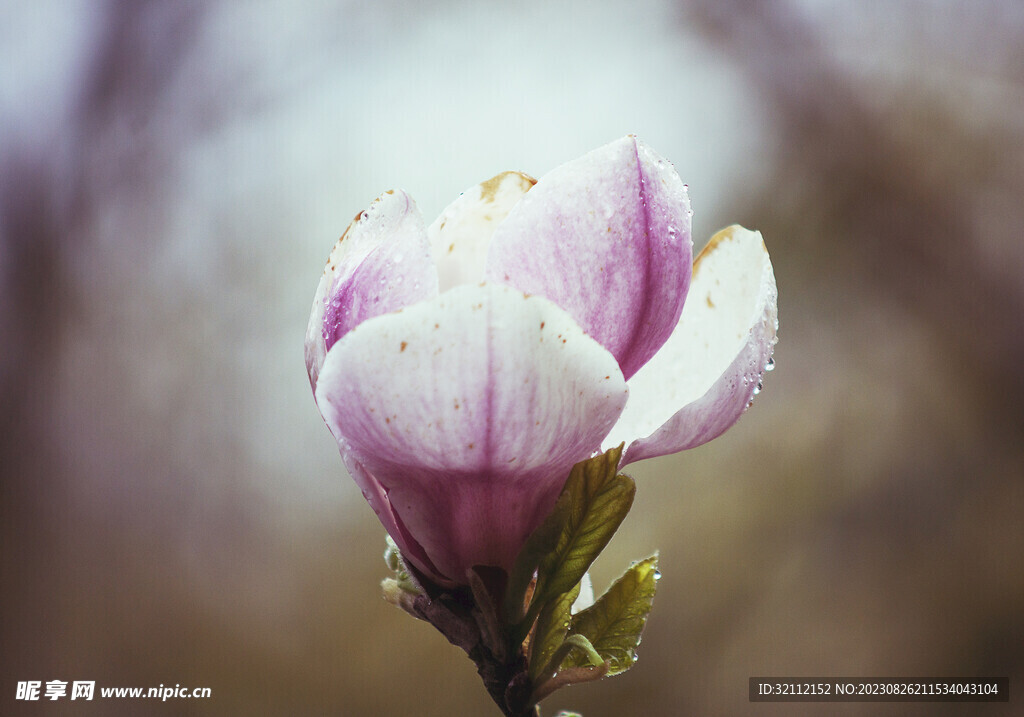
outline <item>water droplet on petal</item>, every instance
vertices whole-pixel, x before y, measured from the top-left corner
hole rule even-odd
[[[657,581],[661,579],[661,572],[656,570],[653,575],[654,580]]]
[[[767,364],[765,366],[764,370],[768,372],[775,370],[775,363],[773,358],[769,357]]]

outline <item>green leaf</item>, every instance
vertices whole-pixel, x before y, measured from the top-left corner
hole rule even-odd
[[[578,634],[586,637],[609,666],[608,675],[620,674],[630,668],[636,660],[636,650],[650,610],[660,575],[657,570],[658,555],[649,558],[633,565],[591,607],[573,616],[568,635]],[[589,659],[578,651],[572,651],[561,664],[562,669],[590,665]]]
[[[564,489],[550,514],[531,534],[517,556],[510,574],[502,607],[503,614],[506,624],[515,625],[523,620],[526,609],[526,594],[543,557],[555,549],[563,530],[564,525],[570,517],[572,496]]]
[[[605,453],[577,463],[573,468],[551,513],[529,537],[517,557],[511,572],[503,604],[503,615],[507,624],[521,626],[523,637],[543,605],[569,590],[577,584],[597,555],[606,545],[628,512],[635,493],[635,485],[629,477],[616,474],[624,443]],[[536,572],[537,584],[531,604],[532,612],[524,618],[526,594]]]
[[[573,589],[545,605],[538,618],[531,643],[529,665],[529,675],[532,682],[537,682],[553,656],[565,639],[570,623],[572,605],[579,595],[581,585],[577,584]]]
[[[593,561],[610,540],[631,507],[635,493],[635,485],[630,477],[616,474],[623,447],[619,445],[603,454],[576,464],[573,468],[563,490],[563,497],[568,496],[569,513],[562,524],[562,529],[554,548],[542,557],[538,567],[537,583],[534,600],[542,606],[576,586]]]

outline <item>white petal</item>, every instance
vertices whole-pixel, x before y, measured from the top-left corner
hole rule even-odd
[[[677,327],[660,351],[629,381],[630,397],[625,411],[606,440],[605,447],[627,442],[623,464],[654,456],[665,455],[701,445],[721,434],[739,418],[754,396],[777,339],[777,290],[771,262],[760,234],[735,225],[716,234],[695,262],[690,292]]]
[[[477,283],[483,280],[488,248],[493,232],[520,199],[537,181],[519,172],[507,171],[467,190],[448,206],[427,230],[432,253],[438,266],[439,288],[442,292],[457,285]]]

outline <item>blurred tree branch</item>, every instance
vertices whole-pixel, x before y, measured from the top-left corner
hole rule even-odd
[[[61,481],[75,474],[61,463],[59,400],[59,370],[64,330],[76,317],[83,288],[75,263],[89,261],[90,220],[114,192],[153,177],[154,143],[146,140],[146,125],[187,51],[200,17],[198,5],[151,2],[108,2],[99,9],[101,31],[81,72],[82,86],[67,116],[53,122],[51,143],[23,142],[12,136],[0,154],[0,325],[3,335],[0,369],[0,463],[3,467],[0,523],[3,527],[5,600],[2,640],[6,659],[17,659],[18,670],[44,659],[50,643],[32,638],[53,595],[59,592],[61,574],[52,561],[60,555],[57,531],[72,517],[62,496]]]

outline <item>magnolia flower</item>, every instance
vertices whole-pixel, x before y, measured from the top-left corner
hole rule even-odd
[[[555,169],[538,181],[518,172],[506,172],[464,192],[426,229],[412,198],[397,190],[383,194],[355,218],[331,252],[314,300],[305,345],[307,369],[318,407],[338,444],[345,465],[406,559],[426,576],[444,586],[466,583],[466,569],[479,564],[508,570],[528,535],[550,511],[573,464],[624,441],[622,465],[695,447],[718,436],[736,421],[756,392],[776,340],[776,287],[771,265],[760,234],[735,226],[718,233],[693,263],[688,190],[670,164],[631,135]]]

